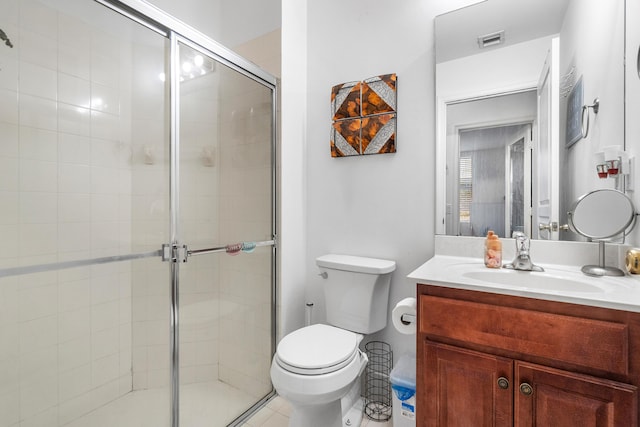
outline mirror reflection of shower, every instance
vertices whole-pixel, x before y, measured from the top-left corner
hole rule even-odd
[[[13,48],[13,45],[9,38],[6,34],[1,28],[0,31],[0,40],[5,42],[5,45],[9,47],[9,48]]]
[[[474,127],[458,130],[456,150],[452,150],[449,168],[457,179],[452,176],[451,183],[447,190],[447,234],[465,236],[481,236],[492,230],[501,237],[509,237],[517,231],[530,235],[530,221],[527,217],[527,206],[531,206],[531,152],[524,148],[531,146],[528,137],[531,133],[531,123],[515,123],[502,125]]]

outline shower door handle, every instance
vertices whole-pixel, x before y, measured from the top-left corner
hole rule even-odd
[[[175,262],[173,263],[181,262],[183,263],[187,261],[187,257],[188,253],[186,245],[168,244],[163,244],[161,252],[162,252],[162,261],[165,262]]]
[[[247,243],[249,242],[243,242],[222,246],[193,250],[187,250],[186,253],[187,257],[197,255],[201,255],[213,253],[223,252],[232,253],[236,253],[240,251],[249,252],[243,249],[245,244],[250,244],[253,248],[257,247],[268,246],[273,246],[276,244],[276,240],[267,240],[265,241]],[[234,250],[230,250],[231,247]]]

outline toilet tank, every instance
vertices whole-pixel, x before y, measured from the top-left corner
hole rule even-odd
[[[316,258],[316,264],[320,268],[324,282],[324,293],[326,301],[326,311],[327,323],[337,327],[364,334],[369,334],[381,330],[386,326],[388,315],[388,299],[391,274],[395,269],[395,261],[355,256],[334,254],[329,254]]]

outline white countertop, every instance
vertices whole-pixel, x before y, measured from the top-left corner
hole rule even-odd
[[[504,269],[490,269],[485,267],[482,258],[446,255],[437,255],[409,274],[408,278],[418,283],[533,298],[636,312],[640,312],[640,280],[639,276],[607,277],[592,277],[582,274],[580,265],[562,265],[546,263],[535,263],[545,269],[545,272],[527,272]]]

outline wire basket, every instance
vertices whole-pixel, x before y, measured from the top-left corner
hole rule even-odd
[[[390,345],[384,342],[378,341],[371,341],[365,345],[365,352],[369,359],[366,369],[365,382],[365,404],[364,409],[366,414],[369,419],[377,421],[387,421],[391,418],[392,412],[392,398],[390,382],[390,373],[393,366],[393,354]]]

